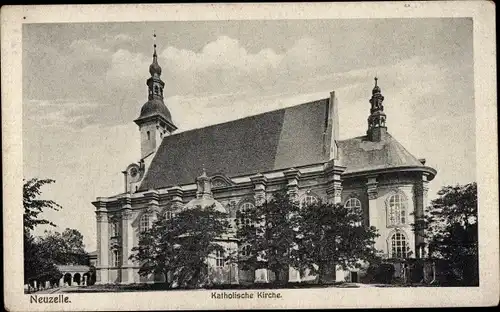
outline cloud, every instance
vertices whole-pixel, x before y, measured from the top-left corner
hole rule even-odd
[[[131,41],[133,38],[130,36],[126,34],[120,33],[122,34],[119,34],[113,37],[114,40],[117,41]]]
[[[110,50],[106,48],[101,47],[96,39],[88,40],[90,39],[78,39],[72,41],[69,47],[74,56],[76,56],[80,59],[85,59],[87,60],[95,58],[105,58],[109,57]]]

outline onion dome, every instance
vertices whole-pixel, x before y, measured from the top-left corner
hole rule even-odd
[[[152,99],[148,101],[142,106],[139,118],[140,119],[156,115],[160,115],[164,117],[167,121],[172,122],[171,118],[171,114],[169,110],[162,100],[158,99]]]
[[[154,44],[153,62],[152,63],[149,67],[149,74],[150,72],[151,76],[156,76],[154,75],[160,76],[162,72],[162,68],[161,67],[158,63],[157,59],[156,44]]]

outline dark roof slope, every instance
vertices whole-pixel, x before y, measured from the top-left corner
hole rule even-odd
[[[203,165],[209,175],[222,174],[231,177],[306,165],[328,161],[330,145],[325,138],[328,117],[328,109],[329,99],[320,100],[207,127],[179,133],[164,138],[139,189],[140,190],[156,189],[178,185],[193,183],[196,177],[201,174]]]
[[[372,142],[368,140],[366,136],[357,137],[337,142],[342,165],[347,167],[344,174],[370,170],[391,168],[396,167],[404,167],[408,166],[425,167],[416,157],[411,154],[396,140],[387,132],[383,139],[379,142]]]

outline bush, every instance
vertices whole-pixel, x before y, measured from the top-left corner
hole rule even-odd
[[[393,281],[393,277],[395,272],[395,269],[393,265],[389,263],[382,263],[380,264],[374,264],[370,265],[363,280],[369,283],[380,283],[389,284]]]

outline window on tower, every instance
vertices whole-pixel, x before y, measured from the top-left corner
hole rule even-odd
[[[150,131],[147,131],[147,140],[150,140]]]

